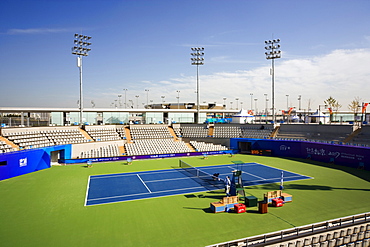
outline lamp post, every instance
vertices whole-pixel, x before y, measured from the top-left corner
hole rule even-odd
[[[250,108],[253,113],[253,93],[250,93],[251,99],[251,103],[250,106],[251,104]]]
[[[237,104],[237,105],[236,109],[239,110],[238,108],[239,104],[238,105],[239,101],[239,98],[234,99],[236,100]]]
[[[275,83],[274,61],[277,58],[281,58],[281,51],[279,50],[280,46],[280,39],[273,39],[275,40],[271,40],[265,41],[265,45],[266,53],[265,51],[266,59],[271,59],[272,63],[271,73],[272,79],[272,120],[274,124],[276,119],[275,112]]]
[[[79,67],[80,77],[80,94],[79,107],[80,112],[79,121],[80,125],[83,125],[83,97],[82,76],[82,57],[84,56],[88,56],[88,53],[92,50],[88,47],[92,44],[89,41],[92,37],[80,34],[75,33],[77,34],[74,34],[74,45],[72,48],[72,54],[77,55],[77,67]]]
[[[119,105],[120,109],[122,106],[121,99],[122,95],[118,95],[119,101],[118,99]]]
[[[259,99],[255,98],[254,101],[255,99],[255,115],[257,115],[258,109],[257,104],[257,100]]]
[[[180,90],[175,91],[177,92],[177,96],[176,99],[177,97],[178,109],[180,109],[179,104],[180,99],[179,101],[180,97],[179,94],[180,96]]]
[[[268,103],[268,99],[267,98],[268,94],[264,94],[265,98],[265,111],[264,109],[265,113],[265,120],[267,123],[267,118],[268,112],[267,114],[268,109],[267,111],[268,106],[267,103]]]
[[[289,110],[289,95],[286,95],[287,99],[287,104],[286,109]]]
[[[301,110],[301,95],[298,95],[299,106],[299,110]]]
[[[146,103],[148,109],[149,107],[148,105],[149,101],[148,99],[149,89],[145,89],[146,94],[147,92],[147,96]]]
[[[190,49],[194,52],[190,53],[191,57],[192,55],[191,61],[193,62],[190,64],[198,66],[197,67],[197,87],[196,91],[197,95],[197,116],[195,120],[197,124],[199,122],[200,112],[200,102],[199,81],[199,65],[204,65],[204,57],[203,59],[204,53],[204,48],[202,47],[194,47]]]
[[[137,105],[137,110],[139,107],[138,101],[139,95],[137,95],[135,96],[137,100],[136,99],[137,103],[136,101]]]
[[[128,95],[126,94],[128,89],[123,89],[123,90],[125,93],[125,102],[124,107],[127,108],[127,100],[126,102],[127,98],[126,96]]]
[[[223,98],[223,108],[226,109],[226,99],[228,98],[224,97]]]

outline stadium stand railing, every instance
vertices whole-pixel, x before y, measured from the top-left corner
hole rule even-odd
[[[290,247],[311,246],[370,246],[370,212],[359,214],[335,219],[303,226],[288,229],[284,230],[236,240],[210,245],[208,247],[246,247],[250,246],[257,247],[263,246],[278,247],[292,246]]]

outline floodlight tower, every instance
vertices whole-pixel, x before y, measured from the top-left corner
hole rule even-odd
[[[266,59],[271,59],[272,63],[271,73],[272,79],[272,120],[275,125],[276,120],[275,111],[275,85],[274,79],[275,81],[274,65],[274,60],[277,58],[281,58],[280,43],[280,39],[273,39],[275,40],[271,40],[265,41],[265,45],[266,53],[265,51]]]
[[[197,65],[197,87],[196,91],[197,95],[197,116],[195,120],[197,124],[199,122],[200,114],[200,105],[199,101],[200,101],[199,82],[199,65],[204,65],[204,57],[203,59],[204,53],[204,48],[202,47],[194,47],[190,49],[194,52],[191,53],[192,59],[191,57],[192,65]]]
[[[75,33],[77,34],[74,34],[74,45],[72,48],[72,54],[77,55],[78,55],[77,60],[77,67],[79,67],[80,77],[80,95],[79,106],[80,110],[79,123],[81,125],[83,125],[83,105],[82,74],[82,57],[87,56],[91,49],[89,48],[91,44],[89,41],[92,37],[80,34]]]

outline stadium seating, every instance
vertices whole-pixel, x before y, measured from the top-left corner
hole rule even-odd
[[[101,147],[88,150],[84,151],[81,152],[79,158],[91,158],[110,157],[118,156],[120,155],[119,148],[117,144],[107,144],[109,145],[101,146]]]
[[[6,132],[2,135],[5,137],[10,141],[17,145],[21,149],[27,149],[36,148],[55,145],[55,142],[44,133],[40,131],[22,131],[20,132]]]
[[[128,143],[124,144],[128,156],[137,155],[161,154],[172,153],[183,153],[193,151],[182,141],[176,141],[172,139],[144,139],[140,140],[136,140],[132,143]]]
[[[353,145],[369,146],[370,142],[370,126],[363,126],[360,130],[358,134],[354,136],[352,140],[349,142]]]
[[[351,217],[333,220],[332,223],[330,221],[326,222],[314,223],[315,224],[285,230],[246,238],[208,246],[221,247],[231,246],[240,247],[246,247],[250,246],[259,247],[309,247],[319,246],[334,247],[338,246],[343,247],[347,247],[351,246],[358,247],[370,247],[370,224],[366,214],[361,215],[357,215],[363,223],[358,223],[352,222],[353,218]],[[345,220],[349,220],[346,224],[342,225]]]
[[[0,141],[0,153],[5,153],[10,152],[17,151],[17,149],[12,147],[12,146],[9,145],[5,142],[1,140]]]
[[[270,136],[272,132],[272,128],[268,125],[219,125],[215,125],[214,130],[214,137],[217,138],[266,138]]]
[[[181,125],[181,133],[182,137],[187,138],[202,138],[209,137],[209,130],[207,126],[208,125]]]
[[[336,143],[343,142],[352,132],[352,125],[323,125],[301,124],[286,124],[284,125],[280,125],[279,132],[278,130],[277,138],[285,139],[304,140],[310,141],[315,140],[319,142],[329,143],[331,142]]]
[[[227,150],[227,147],[220,145],[216,145],[212,143],[199,142],[195,141],[190,141],[190,143],[194,148],[195,150],[199,152],[210,151],[214,151]]]
[[[110,128],[104,127],[106,128],[86,128],[86,132],[92,137],[94,141],[111,141],[118,140],[122,139],[121,135],[119,134],[123,132],[118,133],[118,131],[114,128]]]
[[[132,139],[163,139],[174,138],[171,134],[168,129],[168,126],[144,126],[146,127],[138,126],[140,127],[135,126],[131,126],[130,128],[130,132]]]

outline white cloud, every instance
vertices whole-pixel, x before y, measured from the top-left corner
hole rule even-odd
[[[301,107],[306,110],[310,101],[312,109],[317,109],[325,100],[331,96],[337,100],[342,106],[341,110],[348,110],[347,105],[357,96],[370,103],[370,81],[370,65],[368,59],[370,55],[370,49],[356,49],[352,50],[335,50],[325,55],[299,59],[280,59],[275,61],[275,106],[277,110],[286,109],[288,95],[288,105],[298,107],[298,95],[302,96]],[[260,110],[265,107],[265,98],[264,94],[268,94],[269,106],[271,102],[271,86],[270,63],[265,66],[254,68],[255,69],[230,72],[220,72],[212,74],[203,74],[201,69],[199,76],[201,101],[223,103],[223,97],[227,98],[226,103],[229,108],[231,101],[236,108],[236,98],[239,98],[238,104],[243,103],[243,108],[250,108],[251,102],[250,93],[253,93],[253,98],[257,98],[257,106]],[[150,90],[148,94],[151,101],[161,102],[161,95],[165,96],[166,102],[177,102],[176,91],[180,89],[180,102],[196,102],[196,75],[189,76],[179,75],[178,77],[156,82],[146,82],[131,89],[129,95],[139,95],[142,102],[146,101],[146,95],[144,87]],[[255,104],[253,99],[253,109]]]
[[[370,55],[370,49],[356,49],[354,50],[335,50],[326,55],[303,59],[299,59],[275,61],[275,105],[277,109],[286,109],[287,94],[288,96],[289,106],[294,106],[298,107],[298,95],[302,95],[302,108],[307,108],[308,101],[315,102],[312,108],[318,108],[318,104],[323,104],[323,101],[331,96],[338,100],[343,106],[341,110],[347,110],[347,105],[352,101],[354,97],[359,96],[365,100],[370,101],[370,82],[369,84],[370,72],[368,58]],[[228,105],[232,100],[235,107],[235,98],[240,97],[239,103],[243,101],[246,108],[250,108],[250,93],[254,93],[254,98],[258,99],[259,108],[264,107],[265,93],[271,101],[271,85],[270,66],[265,66],[246,71],[224,72],[207,75],[200,74],[201,96],[201,101],[215,101],[221,103],[223,102],[222,98],[226,96]],[[182,81],[188,88],[189,93],[186,98],[195,101],[195,95],[190,93],[195,88],[196,82],[195,75],[187,78],[176,79],[176,84],[166,85],[173,88],[167,91],[175,91],[178,86],[178,81]]]
[[[52,33],[68,32],[70,31],[69,29],[59,28],[31,28],[27,29],[9,29],[7,32],[7,34],[11,35],[26,34],[35,34]]]

